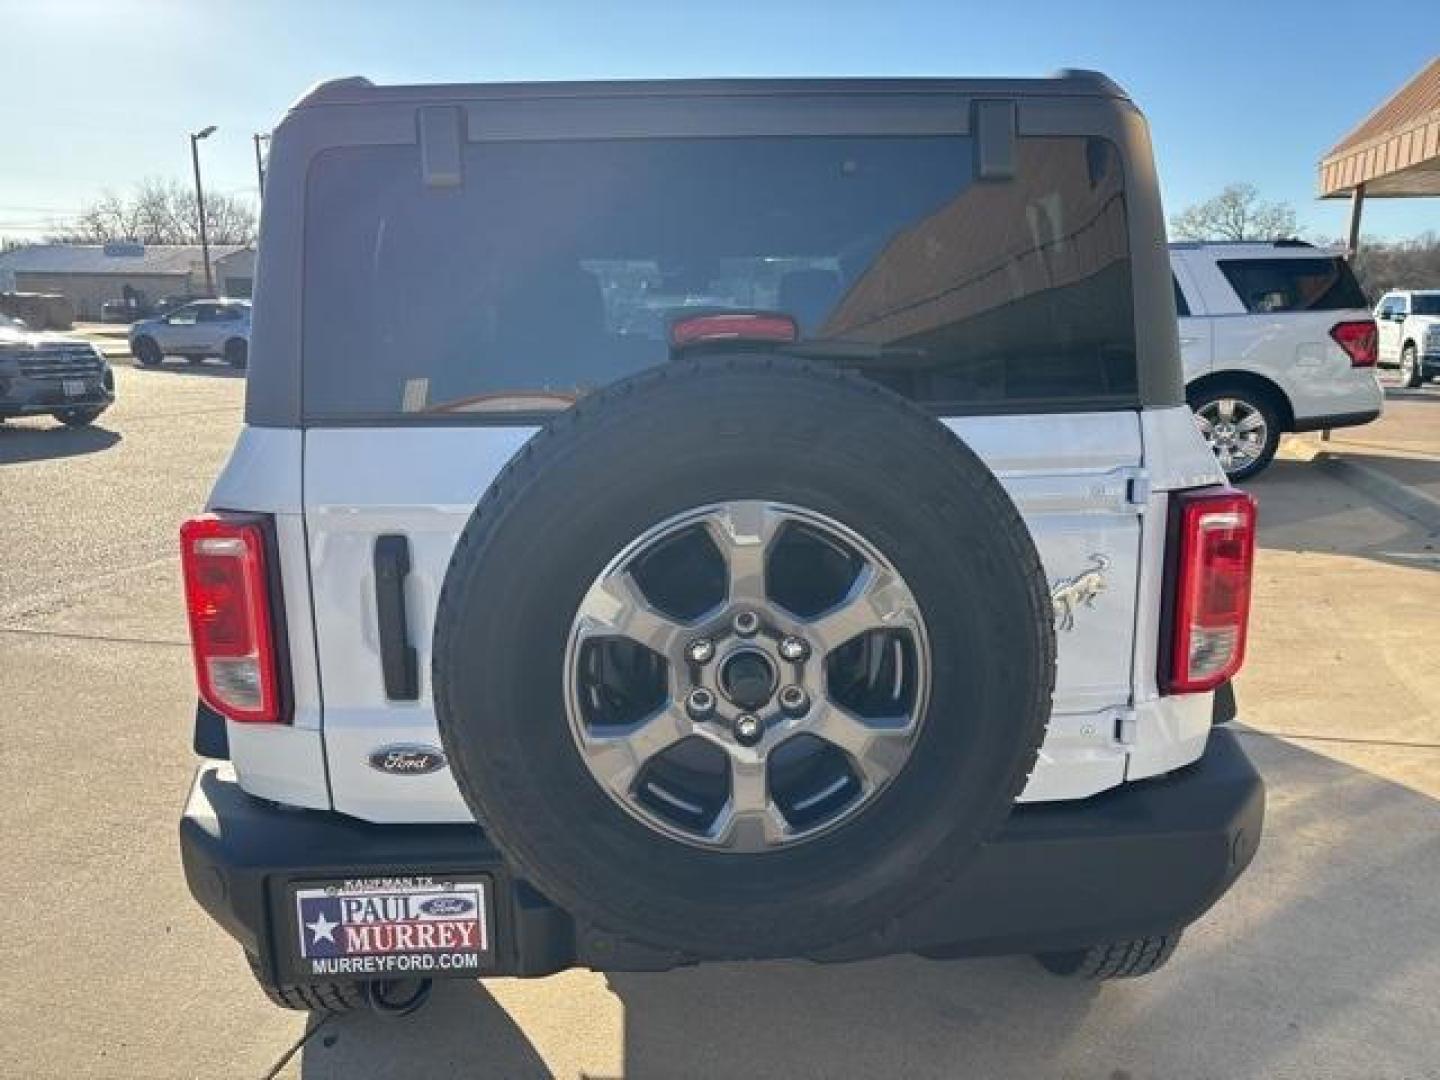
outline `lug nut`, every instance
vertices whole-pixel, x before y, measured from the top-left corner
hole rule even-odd
[[[743,611],[735,615],[732,622],[733,627],[736,633],[743,637],[753,636],[759,629],[760,621],[758,615],[750,611]]]
[[[779,695],[779,702],[783,710],[792,717],[802,715],[809,710],[809,699],[804,689],[799,686],[791,685],[783,688]]]
[[[703,687],[696,687],[690,691],[687,696],[685,705],[688,713],[694,720],[701,721],[709,718],[714,713],[716,702],[714,694],[709,690]]]
[[[791,635],[783,638],[778,645],[778,651],[785,660],[793,662],[799,662],[805,660],[809,654],[809,646],[802,638]]]
[[[715,645],[709,638],[698,638],[693,640],[687,645],[686,654],[690,661],[697,664],[706,664],[715,656]]]
[[[758,742],[763,732],[763,726],[759,717],[752,713],[742,713],[736,719],[734,725],[735,738],[744,745],[751,746]]]

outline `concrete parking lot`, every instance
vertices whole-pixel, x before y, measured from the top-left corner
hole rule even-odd
[[[838,968],[794,963],[720,965],[661,975],[568,974],[545,980],[442,985],[426,1012],[391,1025],[364,1014],[320,1023],[272,1008],[253,985],[237,947],[191,903],[179,867],[174,828],[193,762],[188,746],[193,691],[179,595],[175,527],[200,506],[239,426],[244,381],[218,367],[117,370],[120,403],[91,430],[71,431],[39,419],[0,427],[0,789],[5,795],[0,821],[0,1075],[9,1077],[392,1076],[734,1077],[949,1076],[1018,1077],[1440,1077],[1440,681],[1434,662],[1440,607],[1440,536],[1313,462],[1313,444],[1298,441],[1255,486],[1263,522],[1251,659],[1238,687],[1245,740],[1269,782],[1269,829],[1249,875],[1190,935],[1169,967],[1150,979],[1095,988],[1051,979],[1025,958],[953,963],[900,958]],[[1401,455],[1421,487],[1440,478],[1440,388],[1394,395],[1386,423],[1345,437],[1352,442],[1416,439]],[[1390,443],[1349,450],[1397,457]]]

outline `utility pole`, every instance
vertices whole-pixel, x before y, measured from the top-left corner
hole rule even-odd
[[[206,296],[214,296],[213,273],[209,256],[208,234],[198,151],[198,142],[208,137],[218,129],[212,124],[196,133],[190,133],[190,138],[199,221],[199,227],[204,268]]]

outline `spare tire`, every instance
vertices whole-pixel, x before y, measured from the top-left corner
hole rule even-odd
[[[1003,820],[1031,772],[1049,715],[1055,663],[1053,618],[1040,562],[1026,525],[989,468],[943,424],[871,381],[782,356],[737,354],[683,360],[618,383],[580,402],[533,437],[494,482],[461,534],[441,592],[434,645],[433,681],[440,736],[472,812],[523,875],[563,908],[607,931],[698,957],[799,956],[883,925],[945,885]]]

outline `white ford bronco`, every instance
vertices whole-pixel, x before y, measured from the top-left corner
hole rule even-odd
[[[239,944],[272,999],[296,1008],[413,1008],[435,978],[660,969],[713,959],[1032,953],[1056,973],[1096,978],[1151,972],[1250,863],[1263,826],[1263,784],[1225,724],[1245,646],[1256,514],[1249,497],[1230,488],[1186,407],[1164,222],[1144,119],[1104,76],[1073,71],[1050,79],[737,81],[382,87],[357,78],[322,84],[297,103],[274,134],[264,201],[244,429],[204,513],[182,528],[183,566],[199,688],[194,747],[204,757],[180,825],[184,866],[193,896]]]

